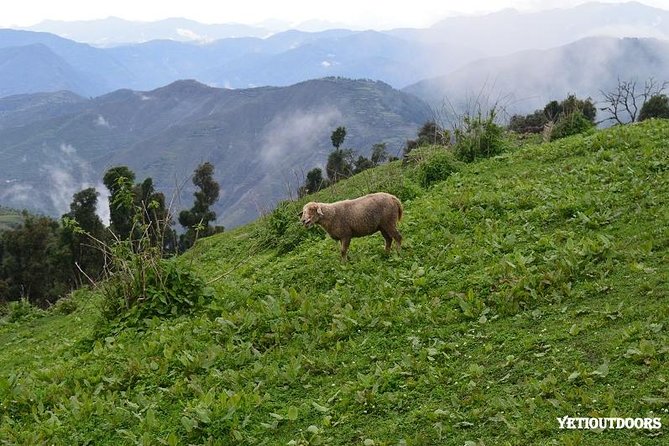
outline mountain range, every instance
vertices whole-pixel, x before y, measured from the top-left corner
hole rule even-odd
[[[128,165],[139,178],[152,177],[158,189],[173,199],[176,210],[192,206],[193,187],[188,178],[198,164],[208,160],[214,164],[221,189],[220,199],[215,209],[220,216],[219,224],[235,226],[253,219],[296,191],[303,182],[306,171],[316,166],[322,166],[332,148],[330,135],[335,128],[342,125],[348,130],[344,147],[356,149],[360,154],[369,155],[373,144],[385,142],[391,154],[399,154],[406,139],[414,136],[419,126],[431,117],[431,111],[424,102],[378,81],[327,78],[302,82],[292,86],[232,90],[212,88],[195,81],[179,81],[152,91],[120,90],[92,99],[65,92],[18,95],[0,99],[0,203],[16,208],[27,208],[55,215],[67,211],[73,193],[85,187],[96,186],[105,199],[106,191],[100,182],[104,171],[115,165]]]
[[[0,95],[55,91],[65,88],[84,96],[97,96],[122,88],[150,90],[180,79],[194,79],[214,87],[241,88],[270,85],[285,86],[310,79],[328,76],[379,79],[396,88],[402,88],[426,79],[446,75],[482,58],[499,57],[530,49],[547,49],[562,46],[590,36],[669,38],[669,11],[632,2],[622,4],[590,3],[576,7],[529,13],[507,10],[481,16],[452,17],[425,29],[397,29],[385,31],[357,31],[342,29],[313,32],[291,30],[268,35],[266,29],[233,25],[204,25],[178,18],[146,24],[109,19],[102,21],[66,24],[44,23],[27,30],[0,30]],[[115,34],[121,40],[133,39],[132,43],[101,48],[90,45]],[[82,43],[37,30],[58,32],[65,36],[88,40]],[[96,35],[74,32],[85,28],[97,31]]]
[[[403,91],[421,97],[437,110],[445,103],[457,110],[466,110],[475,100],[497,102],[509,112],[528,112],[542,107],[551,100],[564,98],[569,94],[575,94],[579,97],[590,97],[597,101],[602,99],[601,91],[613,91],[620,80],[635,80],[641,85],[651,77],[660,83],[669,80],[669,41],[647,38],[629,38],[589,37],[570,44],[545,50],[526,50],[508,56],[482,59],[464,66],[444,76],[426,80],[407,87]]]
[[[129,21],[114,16],[100,20],[76,21],[67,21],[47,20],[23,29],[30,31],[46,32],[79,42],[84,42],[97,46],[113,46],[121,44],[139,43],[155,40],[171,40],[189,42],[208,42],[219,39],[241,37],[266,37],[274,33],[265,27],[230,23],[224,24],[205,24],[182,18],[172,18],[151,22]]]

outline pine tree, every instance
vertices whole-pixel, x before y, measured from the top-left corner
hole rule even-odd
[[[93,188],[88,188],[74,194],[72,203],[70,205],[70,212],[63,216],[63,220],[70,219],[74,220],[82,231],[76,231],[65,223],[62,232],[62,238],[64,245],[68,246],[72,256],[72,275],[79,286],[89,279],[96,280],[102,277],[104,264],[104,255],[103,247],[98,244],[105,240],[105,230],[104,225],[96,213],[99,193]]]
[[[219,199],[219,184],[213,179],[214,167],[211,163],[206,162],[196,167],[193,177],[193,184],[199,189],[194,193],[195,199],[193,207],[189,210],[182,211],[179,215],[179,223],[186,229],[186,233],[181,235],[180,244],[182,250],[190,248],[198,237],[203,237],[211,235],[218,232],[222,232],[223,228],[218,226],[211,227],[209,224],[216,220],[216,213],[209,208]]]
[[[340,147],[343,143],[345,139],[346,135],[346,128],[342,126],[340,126],[332,132],[331,137],[331,141],[336,150],[339,150]]]
[[[118,166],[109,169],[105,174],[103,178],[103,182],[109,191],[110,228],[121,240],[125,240],[129,239],[133,225],[134,209],[134,200],[131,193],[136,175],[126,166]]]

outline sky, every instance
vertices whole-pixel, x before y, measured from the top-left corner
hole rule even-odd
[[[395,27],[427,27],[443,18],[456,15],[485,13],[507,8],[522,10],[534,10],[571,7],[587,0],[416,0],[395,2],[386,0],[234,0],[163,0],[159,2],[131,0],[98,1],[86,0],[19,0],[3,7],[0,19],[0,27],[24,27],[36,24],[44,20],[62,20],[66,21],[102,19],[112,16],[138,21],[153,21],[171,17],[182,17],[205,23],[231,23],[260,24],[267,21],[278,21],[293,25],[312,20],[323,20],[356,28],[385,29]],[[667,8],[668,0],[640,0],[640,3],[663,8]],[[619,3],[627,0],[603,0],[608,3]]]

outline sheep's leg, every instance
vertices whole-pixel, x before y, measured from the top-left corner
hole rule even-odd
[[[390,235],[392,238],[396,243],[397,252],[400,253],[401,251],[402,234],[394,227],[388,231]]]
[[[347,256],[347,252],[349,247],[350,242],[350,238],[342,238],[341,241],[341,251],[340,249],[342,260],[344,260],[344,261],[348,260]]]
[[[382,229],[379,230],[382,234],[385,240],[385,252],[388,253],[390,252],[393,238],[392,237],[386,230]]]

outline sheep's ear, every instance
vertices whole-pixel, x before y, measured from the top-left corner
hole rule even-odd
[[[321,205],[320,207],[319,205],[317,208],[317,213],[322,216],[324,215],[322,209]]]
[[[300,211],[298,214],[299,217],[302,217],[303,213],[303,211]]]

